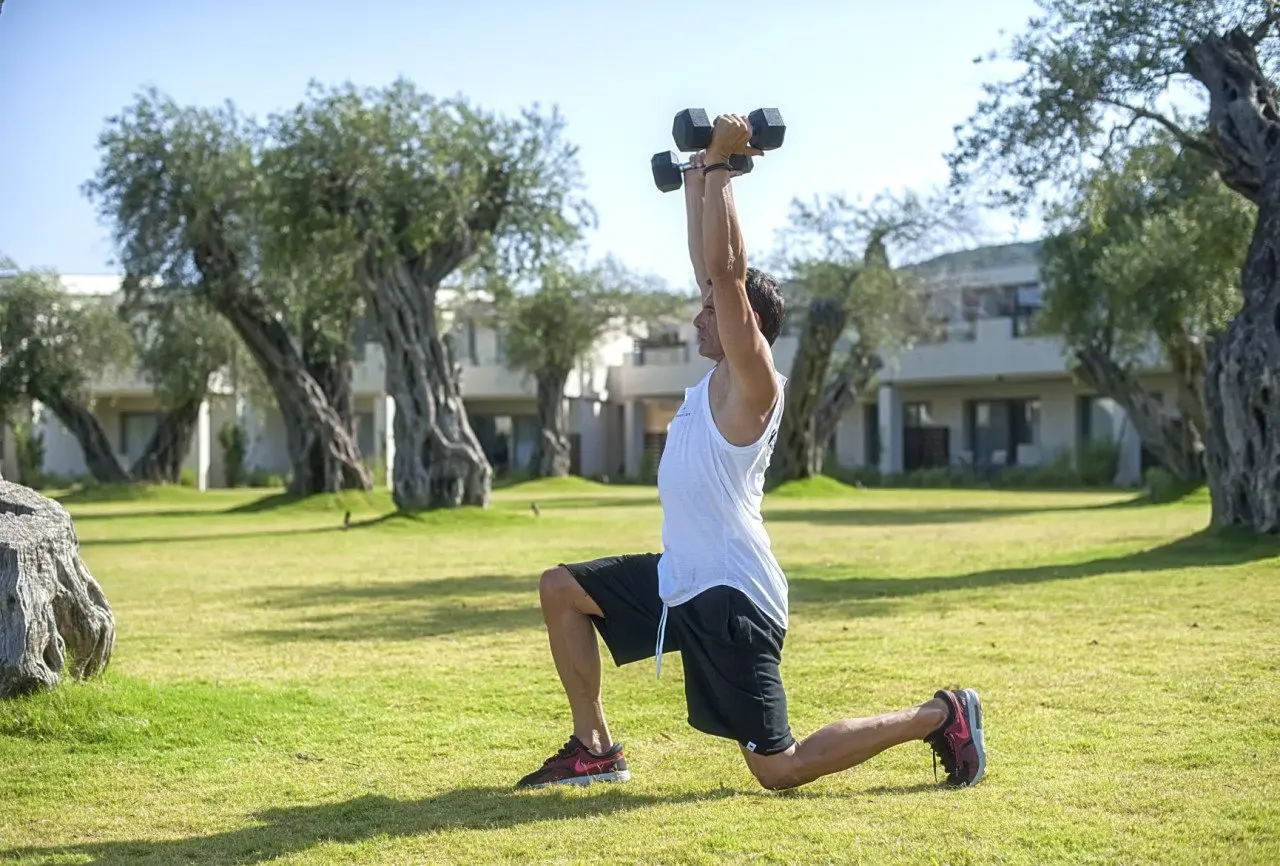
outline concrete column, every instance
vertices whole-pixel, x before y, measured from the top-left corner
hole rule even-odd
[[[893,386],[881,386],[878,392],[878,406],[881,449],[880,458],[880,472],[884,475],[895,475],[903,473],[903,419],[901,395]]]
[[[0,470],[0,476],[15,482],[19,481],[17,454],[17,444],[16,435],[8,422],[4,421],[0,430]]]
[[[1141,466],[1142,454],[1142,445],[1141,440],[1127,413],[1116,404],[1112,412],[1113,424],[1112,437],[1119,447],[1119,458],[1115,483],[1125,486],[1139,483],[1142,478]]]
[[[579,471],[583,477],[593,477],[608,473],[605,463],[605,444],[604,440],[606,426],[602,415],[604,406],[594,398],[583,398],[575,401],[578,415],[577,431],[579,435],[580,447],[580,460]]]
[[[624,461],[626,476],[633,479],[639,477],[643,450],[643,440],[644,406],[635,400],[628,400],[624,405],[623,431],[623,445]]]
[[[207,491],[212,452],[210,414],[210,406],[207,398],[200,403],[197,425],[197,486],[200,491]]]
[[[394,425],[396,410],[394,398],[389,395],[384,395],[381,399],[375,398],[375,421],[381,416],[382,427],[378,428],[375,422],[375,429],[382,429],[382,439],[385,464],[385,473],[384,484],[387,489],[393,489],[393,469],[396,447],[394,432]]]

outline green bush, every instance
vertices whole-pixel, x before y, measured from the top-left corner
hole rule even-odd
[[[43,435],[34,425],[27,423],[15,429],[15,446],[18,469],[18,479],[21,484],[34,489],[46,488],[51,480],[46,476],[43,469],[45,454]]]
[[[284,475],[277,473],[272,473],[267,470],[256,468],[247,473],[246,480],[247,486],[251,488],[276,488],[287,487],[287,479]]]
[[[1083,483],[1089,486],[1111,486],[1115,482],[1120,460],[1120,445],[1107,437],[1087,440],[1080,445],[1079,472]]]
[[[657,480],[657,466],[649,451],[646,450],[642,455],[639,468],[639,479],[642,484],[656,484]]]
[[[1148,500],[1153,503],[1166,503],[1180,500],[1201,486],[1201,482],[1179,479],[1163,467],[1151,467],[1144,474],[1144,485]]]
[[[198,487],[198,477],[195,469],[187,467],[183,467],[180,471],[178,482],[180,486],[192,488]]]
[[[1014,466],[1003,469],[995,476],[995,483],[1001,487],[1028,489],[1067,489],[1081,486],[1082,481],[1072,464],[1072,456],[1068,450],[1060,449],[1048,463],[1037,466]]]
[[[224,475],[226,486],[232,488],[241,486],[245,480],[245,472],[244,461],[246,454],[245,434],[240,426],[233,422],[226,422],[219,431],[219,442],[223,450],[224,460]]]

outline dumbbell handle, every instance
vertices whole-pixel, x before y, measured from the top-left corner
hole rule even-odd
[[[749,171],[753,166],[753,161],[751,156],[743,154],[735,154],[730,156],[728,161],[733,169],[744,173]],[[678,163],[678,168],[683,172],[694,168],[692,161]]]

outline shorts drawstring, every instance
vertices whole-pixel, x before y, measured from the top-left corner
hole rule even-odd
[[[655,652],[656,664],[655,678],[660,679],[661,664],[665,630],[668,614],[668,605],[664,602],[657,633]]]

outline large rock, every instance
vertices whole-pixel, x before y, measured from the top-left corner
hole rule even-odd
[[[114,644],[115,620],[102,590],[80,558],[79,545],[70,516],[60,504],[21,485],[0,479],[0,699],[56,686],[65,670],[77,679],[95,675],[107,667]]]

